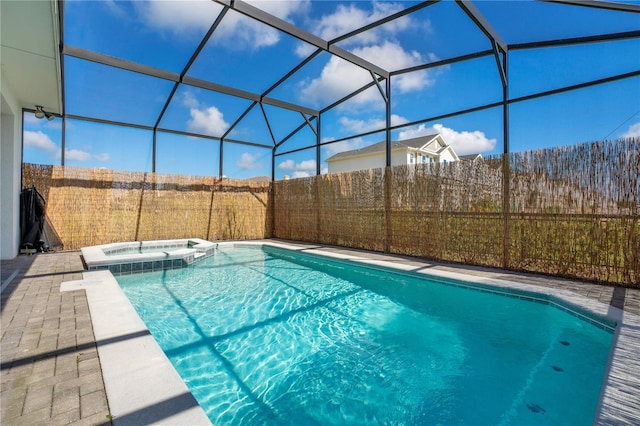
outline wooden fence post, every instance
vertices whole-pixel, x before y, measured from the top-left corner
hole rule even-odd
[[[319,187],[319,183],[320,175],[317,175],[312,178],[313,191],[312,189],[313,199],[313,203],[315,212],[316,220],[316,232],[315,241],[320,242],[325,240],[321,240],[321,232],[322,228],[321,223],[321,204]]]
[[[384,203],[384,249],[384,253],[389,253],[391,244],[391,229],[392,225],[391,214],[391,201],[392,189],[391,185],[392,175],[391,166],[386,166],[384,174],[384,197],[383,195]]]
[[[502,156],[502,204],[503,226],[503,250],[502,269],[509,269],[509,263],[510,234],[509,230],[510,224],[510,167],[509,154],[505,152]]]

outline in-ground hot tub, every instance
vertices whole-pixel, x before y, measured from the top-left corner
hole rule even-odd
[[[126,242],[85,247],[81,249],[82,255],[88,270],[108,270],[115,275],[124,275],[169,269],[177,269],[192,264],[197,261],[212,256],[219,244],[196,238],[186,239]]]

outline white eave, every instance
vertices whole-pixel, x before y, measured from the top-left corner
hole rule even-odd
[[[34,110],[35,105],[42,105],[46,111],[58,114],[62,114],[62,80],[59,49],[60,37],[58,4],[56,0],[32,1],[0,0],[0,49],[2,83],[8,85],[20,107]]]
[[[381,155],[385,155],[385,151],[372,151],[374,152],[354,153],[348,156],[336,158],[330,158],[325,161],[329,162],[350,161],[354,159],[360,158],[371,157],[377,157]],[[402,147],[392,148],[391,153],[396,152],[403,151],[405,152],[413,148]]]

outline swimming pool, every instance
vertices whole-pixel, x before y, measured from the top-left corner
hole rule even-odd
[[[372,269],[273,248],[220,247],[214,256],[189,268],[118,277],[119,283],[146,324],[213,423],[256,424],[358,423],[451,424],[591,424],[595,412],[612,339],[611,327],[566,311],[533,294],[504,295],[471,289],[464,283]]]

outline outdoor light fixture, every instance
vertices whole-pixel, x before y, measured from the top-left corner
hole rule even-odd
[[[53,113],[44,111],[43,107],[38,105],[36,105],[36,110],[34,114],[36,118],[41,119],[45,117],[46,117],[48,121],[52,121],[55,117]]]
[[[39,119],[41,119],[45,117],[45,113],[42,106],[40,106],[36,105],[35,117]]]

